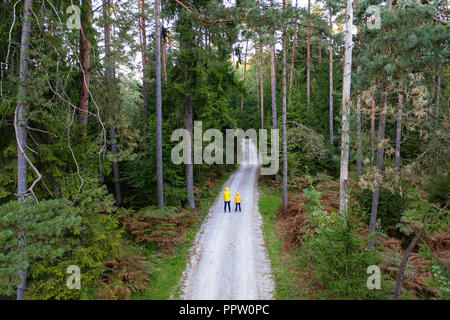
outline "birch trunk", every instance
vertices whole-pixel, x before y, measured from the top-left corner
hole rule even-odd
[[[347,0],[347,6],[346,10],[347,18],[346,22],[345,39],[344,67],[343,82],[343,87],[342,106],[343,110],[342,115],[342,133],[341,144],[340,175],[340,212],[346,215],[348,208],[348,170],[349,146],[350,135],[349,137],[350,107],[351,72],[352,64],[352,35],[353,9],[351,0]]]
[[[20,140],[20,145],[18,145],[18,163],[17,167],[18,187],[18,201],[26,201],[27,183],[27,166],[26,155],[21,150],[26,153],[27,139],[27,122],[25,113],[27,108],[26,101],[25,80],[26,82],[28,71],[28,57],[29,41],[31,30],[31,13],[33,5],[33,0],[25,0],[23,12],[23,22],[22,27],[20,48],[19,67],[18,103],[17,112],[17,129],[16,131],[18,143]],[[27,284],[27,268],[19,269],[19,283],[16,296],[17,300],[22,300]],[[19,226],[18,248],[22,255],[25,249],[24,243],[25,230]]]
[[[162,139],[162,108],[161,85],[161,36],[160,13],[160,0],[155,0],[155,42],[156,64],[156,72],[155,76],[156,84],[156,147],[157,169],[157,181],[158,205],[159,209],[164,210],[164,196],[163,173]]]

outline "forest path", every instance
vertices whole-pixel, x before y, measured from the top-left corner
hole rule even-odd
[[[245,153],[245,160],[229,179],[210,210],[207,218],[196,237],[195,243],[191,250],[191,256],[182,278],[182,299],[229,300],[229,299],[242,300],[273,299],[274,286],[271,271],[270,261],[267,255],[262,232],[262,218],[259,212],[258,203],[257,180],[259,172],[260,161],[257,150],[252,141],[244,139],[242,147]],[[232,194],[231,212],[224,213],[223,191],[226,186]],[[236,192],[240,193],[242,200],[242,212],[234,212],[234,199]]]

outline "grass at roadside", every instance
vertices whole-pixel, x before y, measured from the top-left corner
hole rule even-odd
[[[297,280],[299,276],[299,268],[296,259],[296,255],[292,255],[284,252],[282,235],[277,228],[276,224],[278,211],[282,204],[282,192],[260,180],[258,184],[259,194],[259,209],[264,222],[263,231],[266,245],[271,262],[271,266],[275,284],[275,293],[274,298],[278,300],[295,300],[305,298],[299,289],[299,284]]]
[[[200,200],[201,205],[198,210],[200,217],[192,227],[190,231],[186,232],[183,236],[182,240],[176,245],[172,253],[163,253],[159,250],[149,245],[142,248],[143,255],[145,256],[151,265],[152,275],[146,292],[133,295],[133,299],[140,300],[166,300],[179,299],[180,293],[180,280],[189,257],[190,249],[194,242],[196,234],[208,213],[211,206],[214,202],[223,185],[233,172],[225,172],[213,189],[202,193]]]

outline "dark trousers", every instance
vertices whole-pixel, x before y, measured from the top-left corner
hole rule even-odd
[[[239,210],[241,213],[241,204],[240,203],[236,203],[235,212],[236,212],[238,208],[239,206]]]
[[[230,201],[225,201],[224,204],[224,211],[226,212],[227,205],[228,205],[228,209],[230,213],[231,212],[230,205]]]

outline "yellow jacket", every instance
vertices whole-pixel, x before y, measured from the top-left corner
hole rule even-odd
[[[229,192],[229,188],[226,188],[224,194],[223,192],[223,197],[224,201],[231,201],[231,193]]]
[[[239,194],[240,193],[237,193],[235,199],[235,203],[238,204],[236,203],[241,203],[242,200]]]

